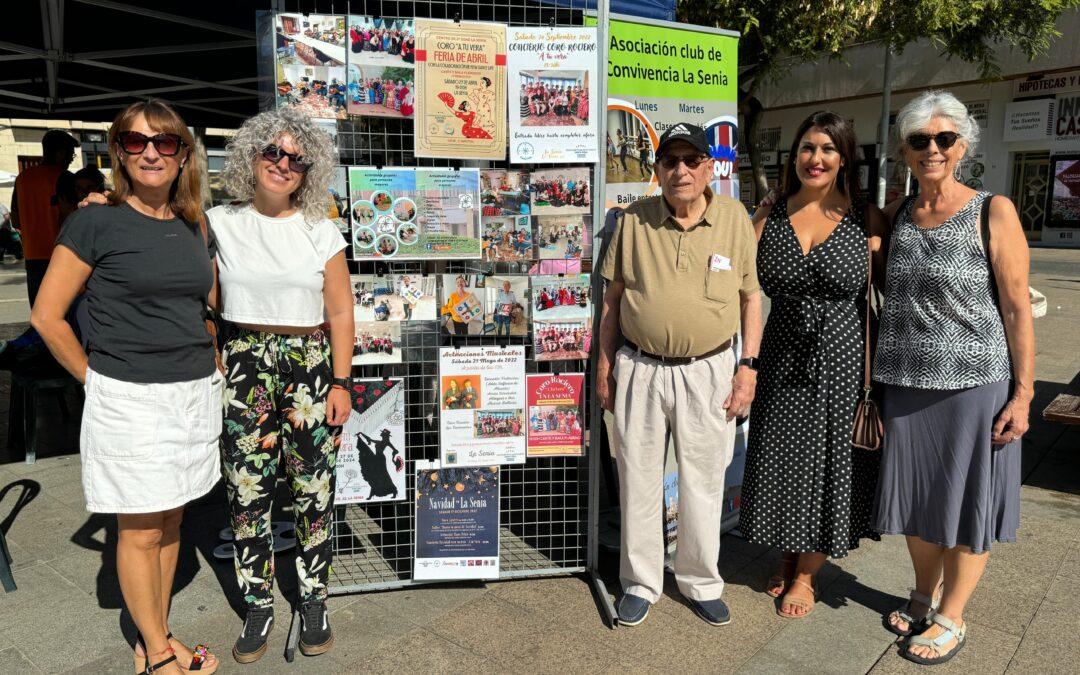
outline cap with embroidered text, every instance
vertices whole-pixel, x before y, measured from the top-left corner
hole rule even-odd
[[[662,156],[669,145],[676,141],[683,141],[690,145],[703,154],[709,154],[709,143],[705,131],[700,127],[687,123],[678,123],[666,130],[660,138],[656,153],[657,157]]]

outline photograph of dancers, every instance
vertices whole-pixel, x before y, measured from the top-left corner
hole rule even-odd
[[[547,321],[535,321],[533,326],[534,344],[534,360],[539,361],[576,360],[588,358],[591,345],[591,327],[588,318],[577,320]]]
[[[568,167],[531,172],[529,180],[532,212],[536,216],[547,215],[586,214],[590,212],[591,198],[590,171],[589,167]]]
[[[631,183],[648,182],[653,179],[654,147],[655,139],[641,116],[622,110],[608,110],[608,131],[607,146],[608,150],[607,183]]]
[[[348,69],[347,96],[347,109],[349,114],[363,116],[413,118],[415,106],[414,70],[410,68],[383,66],[350,62]]]
[[[501,438],[524,436],[523,411],[519,409],[506,411],[478,410],[474,412],[474,418],[473,425],[475,438]]]
[[[562,126],[584,126],[588,124],[589,117],[588,76],[587,71],[561,70],[553,71],[520,71],[519,100],[521,126],[551,127]]]
[[[336,498],[337,503],[359,503],[405,499],[405,401],[403,381],[399,378],[356,379],[352,388],[353,408],[342,430],[336,470],[338,475]]]
[[[404,19],[387,19],[361,15],[348,15],[347,20],[348,27],[349,63],[404,67],[411,69],[415,59],[415,44],[414,21]]]

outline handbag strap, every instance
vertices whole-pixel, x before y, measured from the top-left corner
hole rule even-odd
[[[872,290],[872,274],[873,258],[868,239],[867,244],[868,265],[866,305],[865,311],[864,360],[864,380],[863,384],[864,392],[864,396],[868,397],[871,389],[871,353],[870,340],[871,336],[870,327],[871,298]]]

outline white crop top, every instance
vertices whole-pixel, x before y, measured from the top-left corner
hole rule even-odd
[[[221,295],[221,316],[228,321],[253,324],[306,327],[316,326],[324,322],[323,286],[325,264],[337,253],[346,247],[347,243],[333,222],[325,218],[314,224],[306,223],[301,212],[288,217],[274,218],[259,214],[251,204],[216,206],[206,213],[218,241],[217,257]]]

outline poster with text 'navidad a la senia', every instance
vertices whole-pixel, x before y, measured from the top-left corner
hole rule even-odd
[[[416,67],[415,156],[478,159],[503,159],[506,155],[507,136],[506,85],[506,26],[502,24],[429,20],[416,20]]]

